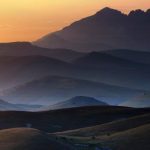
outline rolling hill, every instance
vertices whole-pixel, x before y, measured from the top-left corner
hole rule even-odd
[[[76,129],[93,126],[102,124],[127,118],[131,117],[148,113],[150,113],[150,109],[149,108],[139,109],[125,107],[109,106],[92,106],[90,107],[84,107],[65,109],[59,110],[55,110],[39,112],[32,112],[12,111],[4,111],[0,112],[0,116],[1,120],[0,129],[14,128],[19,127],[27,127],[28,124],[31,124],[31,127],[37,129],[51,133],[57,132],[61,132],[67,130],[71,130]]]
[[[107,103],[103,102],[91,97],[81,96],[77,96],[75,97],[74,97],[68,100],[54,104],[55,105],[51,105],[47,107],[47,106],[43,108],[43,110],[47,110],[58,109],[70,108],[77,107],[92,106],[103,106],[108,105]]]
[[[129,118],[125,118],[118,121],[115,121],[107,123],[100,125],[84,128],[74,130],[66,131],[58,133],[55,134],[58,135],[69,136],[84,137],[101,136],[105,136],[110,135],[121,132],[138,127],[145,125],[150,123],[150,114],[146,114],[142,115],[139,115],[135,117],[136,116]]]
[[[48,134],[45,133],[35,129],[19,128],[12,128],[14,129],[1,130],[0,133],[0,149],[3,150],[61,150],[73,150],[69,147],[67,147],[67,146],[50,139],[48,135]]]
[[[128,118],[124,118],[119,120],[110,122],[95,126],[88,127],[86,128],[82,128],[74,130],[67,131],[54,133],[55,136],[59,138],[66,138],[67,143],[68,142],[72,141],[72,144],[78,147],[80,145],[91,147],[91,145],[96,148],[96,147],[103,150],[107,149],[110,150],[124,150],[128,149],[131,150],[135,149],[139,150],[143,148],[145,150],[149,150],[150,146],[149,142],[150,134],[149,135],[150,127],[150,114],[148,113],[149,114],[140,115]]]
[[[148,125],[145,125],[135,128],[119,133],[117,133],[113,135],[109,136],[111,137],[106,137],[104,140],[105,146],[106,144],[114,150],[127,150],[125,149],[132,150],[134,149],[139,150],[143,149],[145,150],[149,150],[150,148],[149,140],[150,136],[150,124],[146,124]]]
[[[149,51],[150,49],[149,38],[150,40],[150,23],[150,19],[149,10],[145,11],[139,10],[132,11],[127,15],[117,10],[106,7],[95,14],[86,18],[80,20],[75,22],[70,25],[59,31],[48,34],[40,39],[34,42],[34,44],[44,47],[53,48],[66,48],[81,51],[87,52],[88,51],[99,51],[111,49],[129,49]]]
[[[1,99],[4,99],[10,102],[16,103],[31,104],[40,104],[45,105],[43,104],[50,105],[55,104],[55,103],[67,100],[78,95],[83,95],[85,96],[94,97],[102,101],[106,102],[110,104],[118,104],[127,100],[128,99],[140,94],[144,92],[143,91],[127,88],[115,86],[110,85],[101,83],[84,80],[77,79],[73,78],[57,76],[47,76],[21,85],[1,91],[0,94]]]

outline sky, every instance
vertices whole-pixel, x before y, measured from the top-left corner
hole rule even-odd
[[[26,41],[33,41],[39,38],[48,33],[53,32],[59,30],[75,21],[80,19],[94,14],[101,9],[105,7],[109,7],[114,8],[120,10],[125,13],[127,13],[131,10],[140,9],[147,10],[150,6],[150,0],[0,0],[0,42]]]

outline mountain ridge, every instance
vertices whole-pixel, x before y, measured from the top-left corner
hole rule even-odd
[[[100,51],[102,50],[122,48],[125,49],[143,50],[148,51],[150,50],[150,45],[148,41],[149,37],[150,39],[149,32],[150,21],[149,20],[150,16],[149,14],[149,10],[145,11],[145,12],[140,10],[132,11],[127,15],[120,12],[120,11],[113,9],[109,8],[105,8],[93,15],[75,22],[59,31],[53,32],[34,42],[33,43],[33,44],[43,46],[41,47],[58,48],[60,47],[72,49],[78,51],[82,51],[86,52],[93,51]],[[141,11],[143,15],[138,15],[141,14]]]

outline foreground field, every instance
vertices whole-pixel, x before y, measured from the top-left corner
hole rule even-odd
[[[71,150],[71,148],[66,145],[59,143],[49,138],[51,137],[47,136],[49,135],[45,133],[35,129],[19,128],[12,128],[14,129],[1,130],[0,133],[0,149],[3,150]]]
[[[149,150],[150,148],[149,140],[150,138],[150,114],[144,114],[146,115],[142,115],[138,116],[111,122],[100,125],[95,126],[86,128],[84,128],[73,130],[63,132],[55,133],[55,136],[59,138],[59,139],[63,139],[63,138],[68,142],[78,147],[88,147],[85,149],[89,150],[92,145],[94,149],[99,148],[102,150],[141,150],[141,149],[145,150]]]
[[[0,150],[141,150],[143,147],[143,150],[150,150],[149,138],[150,140],[150,109],[148,108],[138,109],[125,107],[107,106],[94,106],[92,107],[83,107],[68,109],[56,110],[41,112],[19,112],[15,111],[7,112],[0,112]]]
[[[27,127],[30,123],[30,127],[44,131],[49,133],[56,132],[61,132],[63,131],[76,129],[93,126],[102,124],[110,122],[117,120],[123,119],[147,113],[150,113],[150,108],[138,109],[130,108],[126,107],[108,106],[94,106],[92,107],[83,107],[67,109],[38,112],[28,112],[8,111],[0,112],[0,129],[14,128],[19,127]]]

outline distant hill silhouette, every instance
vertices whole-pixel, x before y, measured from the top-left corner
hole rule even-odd
[[[107,103],[103,102],[91,97],[81,96],[77,96],[75,97],[74,97],[68,100],[54,104],[55,105],[50,105],[50,106],[43,108],[46,110],[59,109],[70,108],[77,107],[92,106],[104,106],[108,105]]]
[[[14,104],[7,102],[3,100],[0,100],[0,111],[15,111],[13,110],[18,111],[36,111],[40,109],[40,107],[43,107],[39,105],[34,105],[20,104]]]
[[[150,93],[144,93],[144,94],[137,96],[136,97],[121,104],[120,105],[124,106],[135,107],[139,108],[144,107],[150,107]]]
[[[28,42],[14,42],[10,43],[0,43],[0,56],[30,56],[37,55],[49,57],[57,59],[64,61],[71,61],[80,57],[84,55],[85,54],[77,52],[67,49],[62,49],[64,48],[56,49],[49,49],[35,46]]]
[[[114,50],[116,49],[113,50],[103,51],[103,53],[109,54],[113,56],[128,60],[140,63],[149,64],[150,64],[150,52],[137,51],[133,50],[122,49],[118,49]]]
[[[94,15],[80,20],[71,24],[70,26],[66,27],[62,30],[52,33],[49,34],[36,41],[34,44],[44,47],[53,48],[67,48],[79,51],[98,51],[112,49],[129,49],[142,50],[146,51],[150,50],[150,42],[149,44],[150,36],[150,9],[145,12],[141,10],[138,10],[132,11],[127,15],[117,10],[106,7],[98,12]]]

